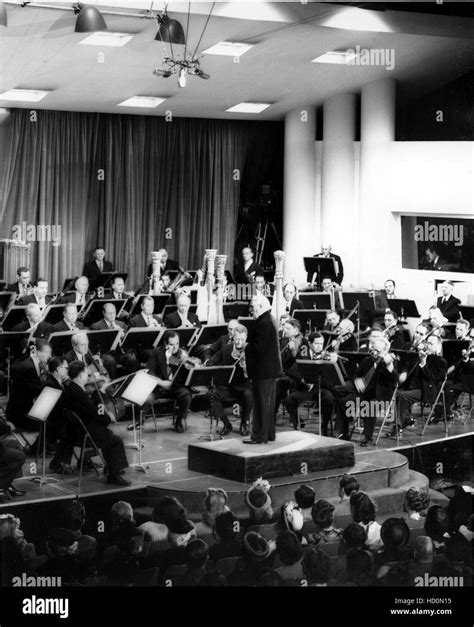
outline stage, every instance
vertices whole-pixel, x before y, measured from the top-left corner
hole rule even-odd
[[[24,468],[24,477],[14,482],[17,487],[26,491],[25,496],[0,505],[0,510],[17,510],[29,505],[52,502],[76,497],[105,501],[125,499],[140,507],[150,507],[163,495],[172,494],[183,500],[191,511],[201,511],[203,497],[208,487],[222,488],[228,493],[230,506],[238,511],[243,509],[243,497],[251,481],[236,480],[188,468],[189,447],[202,447],[204,443],[199,438],[209,433],[209,423],[203,412],[189,414],[186,431],[181,435],[173,430],[170,417],[157,417],[157,432],[152,419],[147,419],[144,426],[141,463],[147,467],[147,473],[138,470],[139,454],[133,447],[133,432],[127,431],[127,422],[121,422],[112,427],[124,440],[130,465],[125,476],[132,484],[126,488],[107,484],[102,472],[99,478],[92,470],[84,473],[79,492],[77,474],[61,476],[51,473],[46,473],[59,481],[40,486],[26,474],[34,458],[28,458]],[[279,501],[292,498],[297,485],[308,482],[313,486],[320,498],[332,499],[337,496],[339,478],[345,472],[356,474],[362,489],[380,496],[381,503],[387,497],[398,506],[402,504],[402,494],[411,485],[429,486],[425,467],[421,473],[416,471],[416,453],[441,444],[445,452],[448,448],[455,454],[461,443],[470,442],[473,434],[472,419],[465,423],[450,422],[448,439],[444,437],[444,423],[431,425],[422,437],[420,426],[405,430],[398,447],[395,440],[381,437],[377,446],[362,448],[358,443],[362,436],[356,428],[351,445],[355,454],[354,463],[329,469],[307,469],[282,476],[266,476],[273,487],[271,492]],[[283,451],[295,450],[304,445],[306,434],[314,436],[318,433],[317,417],[310,416],[309,423],[304,412],[306,428],[296,433],[288,424],[277,427],[277,442],[262,446]],[[245,454],[253,455],[260,446],[242,445],[242,438],[238,433],[240,421],[230,416],[235,431],[213,445],[217,449],[236,448]],[[333,441],[336,446],[341,444],[340,440],[322,438]],[[38,469],[41,474],[41,459]]]

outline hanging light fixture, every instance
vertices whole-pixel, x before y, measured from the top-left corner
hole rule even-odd
[[[155,40],[161,41],[164,43],[180,45],[186,45],[186,40],[183,28],[180,22],[174,19],[170,19],[166,12],[156,18],[159,24],[159,28],[155,37]]]
[[[7,12],[3,2],[0,2],[0,26],[8,27],[7,26]]]
[[[77,15],[75,27],[75,32],[94,32],[106,30],[107,26],[105,21],[102,15],[98,9],[89,5],[84,6],[81,2],[73,6],[74,11]]]

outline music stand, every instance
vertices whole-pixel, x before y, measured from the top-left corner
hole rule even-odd
[[[462,315],[462,318],[469,321],[473,320],[474,322],[474,306],[461,305],[460,304],[459,309]]]
[[[165,329],[163,333],[160,337],[155,345],[158,346],[162,346],[164,343],[164,334],[167,330],[172,331],[177,333],[179,337],[181,347],[191,345],[194,337],[198,332],[198,328],[194,327],[179,327],[174,329]]]
[[[224,319],[227,321],[231,319],[237,319],[241,317],[247,317],[249,313],[249,302],[236,301],[234,302],[223,303],[223,307]]]
[[[443,340],[442,345],[442,355],[447,363],[452,365],[462,359],[462,351],[467,349],[469,345],[469,340]]]
[[[300,322],[301,328],[302,333],[304,334],[304,330],[306,326],[308,332],[310,333],[314,330],[322,329],[326,318],[326,312],[313,309],[303,309],[301,310],[295,310],[293,313],[293,317]]]
[[[198,439],[202,440],[211,441],[223,439],[221,435],[216,435],[215,431],[214,416],[214,397],[216,385],[229,385],[235,371],[235,366],[227,366],[196,367],[190,370],[188,375],[184,384],[187,387],[208,387],[210,396],[210,426],[209,435],[202,436]]]
[[[195,335],[192,340],[191,351],[198,346],[203,346],[209,345],[216,341],[224,335],[227,335],[227,325],[223,324],[213,324],[202,326]]]
[[[164,309],[170,298],[170,294],[151,295],[147,294],[142,294],[137,301],[130,312],[130,316],[141,313],[141,304],[144,297],[149,296],[153,297],[154,303],[154,314],[161,315]]]
[[[14,292],[2,291],[0,293],[0,314],[1,312],[0,319],[5,311],[6,312],[10,305],[15,301],[16,295]]]
[[[43,321],[53,326],[58,323],[63,319],[63,314],[64,304],[57,304],[53,305],[48,305],[46,308],[46,314]]]
[[[2,323],[3,328],[10,332],[16,325],[26,320],[25,309],[26,311],[26,306],[16,305],[12,305],[6,313]]]
[[[114,345],[121,332],[121,329],[109,329],[105,330],[85,331],[89,340],[89,349],[92,354],[95,354],[99,352],[105,353],[110,351],[112,346]]]
[[[139,440],[138,444],[139,460],[135,466],[138,471],[146,473],[150,470],[149,466],[142,464],[142,448],[144,448],[142,441],[142,426],[144,419],[144,412],[143,405],[147,402],[153,391],[159,383],[159,379],[151,375],[145,370],[138,370],[131,378],[126,381],[127,384],[120,387],[118,395],[123,399],[132,403],[132,417],[134,428],[134,440],[136,437],[135,432],[136,428],[135,423],[135,407],[140,407],[139,428]]]
[[[161,327],[131,327],[127,332],[121,344],[121,348],[125,351],[131,348],[136,349],[137,354],[140,355],[143,350],[154,348],[158,345],[158,342],[166,330]],[[112,350],[117,350],[120,340],[118,335],[115,342],[112,346]]]
[[[305,309],[327,310],[331,310],[331,295],[325,292],[324,293],[318,292],[301,292],[298,298],[303,304]]]
[[[50,336],[48,341],[51,345],[53,354],[57,356],[62,356],[71,349],[71,337],[77,332],[73,331],[65,331],[61,332],[53,332]]]
[[[126,302],[127,301],[123,299],[103,298],[104,299],[92,300],[83,318],[84,326],[90,326],[90,325],[99,321],[103,318],[103,307],[109,303],[114,305],[116,309],[116,314],[118,318]]]
[[[313,383],[317,385],[318,394],[319,416],[319,434],[321,437],[322,419],[321,390],[323,385],[329,389],[335,386],[344,384],[344,379],[338,363],[324,360],[297,360],[298,367],[305,383]],[[333,432],[332,421],[331,421],[331,436]]]
[[[398,316],[402,319],[406,317],[410,317],[419,318],[420,316],[416,304],[414,300],[404,299],[390,299],[388,302],[390,309],[396,312]]]
[[[321,292],[321,284],[322,278],[328,276],[334,281],[337,275],[335,261],[332,257],[327,258],[323,257],[304,257],[304,264],[307,275],[307,281],[313,286],[315,277],[316,274],[317,290]]]
[[[29,418],[41,423],[40,432],[38,440],[39,447],[43,442],[42,461],[42,475],[30,478],[31,481],[38,482],[40,486],[49,483],[58,482],[56,478],[46,476],[46,425],[47,419],[64,391],[47,386],[45,386],[35,401],[27,416]]]

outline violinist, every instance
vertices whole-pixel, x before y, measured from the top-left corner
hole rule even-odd
[[[275,421],[278,410],[283,399],[287,394],[287,392],[301,382],[301,375],[296,360],[298,354],[302,346],[306,342],[300,330],[300,324],[298,320],[291,318],[284,323],[282,337],[279,341],[283,376],[277,377],[275,383]]]
[[[66,294],[62,299],[63,303],[71,302],[77,305],[79,309],[83,309],[88,302],[93,298],[93,293],[89,291],[89,279],[85,276],[81,276],[74,282],[75,291]]]
[[[29,268],[25,267],[19,267],[17,270],[17,280],[13,283],[6,286],[6,291],[15,293],[18,295],[17,299],[31,294],[33,289],[31,283],[31,274]]]
[[[463,319],[459,319],[456,323],[455,332],[455,340],[470,340],[470,324],[468,320]]]
[[[322,330],[325,332],[334,332],[338,326],[340,322],[340,317],[339,313],[335,310],[328,310],[326,316],[326,320]]]
[[[184,430],[183,422],[186,418],[192,399],[192,395],[190,390],[182,384],[181,377],[174,378],[180,366],[187,360],[187,354],[184,350],[180,348],[180,342],[179,335],[175,332],[170,330],[165,332],[163,337],[164,343],[162,346],[153,349],[148,360],[147,367],[151,375],[155,376],[161,379],[162,381],[155,391],[159,398],[170,398],[175,400],[177,410],[175,427],[175,431],[182,434]]]
[[[222,420],[224,427],[219,434],[226,435],[232,431],[232,427],[224,411],[223,403],[228,402],[234,403],[236,399],[241,405],[242,411],[240,429],[240,435],[249,436],[249,420],[253,405],[252,389],[249,381],[246,368],[245,351],[247,344],[247,327],[238,324],[233,328],[232,342],[225,345],[206,362],[206,366],[234,365],[236,369],[230,385],[220,385],[216,386],[213,398],[213,409],[215,418]]]
[[[412,351],[417,351],[418,345],[422,343],[425,339],[429,331],[428,325],[424,323],[420,323],[422,324],[418,324],[415,330],[414,336],[412,341],[405,344],[405,350]]]
[[[128,326],[131,328],[142,327],[160,327],[164,325],[160,316],[153,314],[155,303],[152,296],[144,296],[141,301],[141,313],[132,317],[128,322]]]
[[[95,403],[86,391],[86,385],[89,377],[84,361],[74,361],[69,364],[68,373],[70,381],[65,392],[64,404],[67,409],[76,413],[84,423],[96,444],[102,451],[107,467],[107,483],[122,486],[129,486],[130,482],[122,476],[124,469],[128,467],[128,463],[123,443],[120,438],[109,430],[108,426],[112,421],[101,405]]]
[[[429,310],[429,322],[432,328],[431,331],[433,334],[438,336],[442,339],[451,339],[452,336],[449,330],[445,325],[448,323],[448,319],[444,317],[441,311],[438,307],[432,306]]]
[[[397,423],[387,437],[392,437],[396,435],[396,428],[401,433],[404,427],[415,424],[414,419],[408,417],[408,410],[414,402],[420,401],[424,403],[434,403],[440,387],[446,375],[447,369],[447,363],[441,355],[442,342],[439,336],[432,334],[425,341],[420,343],[417,348],[419,356],[419,360],[409,380],[408,389],[397,391],[397,398],[398,402]],[[399,379],[400,386],[407,382],[407,372],[401,372]],[[439,420],[442,413],[442,407],[436,406],[434,414],[435,420]]]
[[[338,325],[335,330],[335,336],[327,348],[330,351],[357,351],[357,341],[354,332],[354,324],[351,320],[343,319]]]
[[[78,313],[77,306],[73,303],[66,303],[63,308],[63,319],[52,327],[52,332],[64,332],[82,330],[84,329],[84,325],[78,319]]]
[[[354,417],[354,412],[350,412],[350,403],[354,405],[358,395],[364,403],[364,412],[360,414],[364,421],[364,437],[360,444],[365,447],[371,444],[376,421],[381,402],[388,404],[391,399],[397,384],[398,376],[394,363],[395,357],[389,352],[390,344],[386,338],[376,338],[371,341],[368,356],[364,358],[357,370],[353,385],[354,391],[341,398],[338,407],[338,412],[343,424],[341,439],[350,440],[349,429],[349,423]]]
[[[227,324],[228,333],[218,338],[218,340],[212,344],[208,345],[202,345],[199,347],[204,360],[205,361],[222,350],[228,345],[232,345],[233,341],[234,331],[238,326],[242,326],[237,319],[230,319]]]
[[[302,402],[318,400],[319,394],[318,388],[313,384],[307,385],[302,382],[284,399],[284,405],[288,412],[292,423],[295,430],[298,429],[298,407]],[[318,332],[314,332],[308,338],[309,346],[302,345],[298,354],[299,359],[323,360],[328,359],[334,361],[338,359],[335,353],[329,354],[323,350],[324,342],[324,338],[322,334]],[[323,386],[321,389],[321,414],[322,418],[321,433],[324,436],[328,436],[328,427],[335,405],[335,398],[333,392],[329,387]],[[304,429],[305,423],[300,420],[300,427]]]
[[[93,365],[93,358],[89,350],[89,340],[86,331],[80,331],[71,336],[71,342],[72,348],[64,356],[68,363],[75,361],[81,361],[87,366]]]
[[[47,296],[48,288],[48,280],[41,278],[39,278],[35,281],[33,289],[32,294],[21,297],[19,301],[19,305],[27,305],[31,303],[38,304],[41,310],[43,311],[47,304],[51,301],[51,297]]]
[[[102,353],[101,357],[105,367],[112,379],[116,378],[117,370],[117,362],[123,367],[123,374],[131,374],[139,369],[139,361],[133,353],[122,354],[117,350]],[[91,325],[91,330],[119,330],[119,340],[121,341],[125,335],[128,327],[121,321],[117,319],[116,306],[112,303],[105,303],[102,308],[103,318],[99,321]]]
[[[63,411],[64,407],[64,396],[61,396],[48,418],[48,429],[47,427],[48,439],[56,442],[56,450],[54,456],[49,465],[49,469],[53,472],[71,474],[72,472],[70,464],[73,452],[73,447],[75,443],[75,431],[65,418]],[[68,363],[66,359],[62,357],[53,357],[48,363],[48,368],[49,374],[47,375],[45,385],[64,392],[66,382],[68,382]]]
[[[49,323],[42,321],[42,314],[40,306],[34,303],[31,303],[26,306],[25,313],[27,320],[17,324],[13,327],[13,331],[18,332],[29,332],[30,337],[43,339],[48,338],[53,328]]]
[[[122,276],[116,274],[111,281],[111,288],[104,291],[104,298],[118,300],[125,300],[134,294],[126,292],[125,287],[125,282]]]
[[[467,392],[472,393],[474,378],[474,328],[471,328],[468,338],[470,341],[468,348],[462,351],[461,358],[454,366],[450,367],[448,371],[449,375],[446,385],[446,389],[445,400],[448,413],[448,420],[453,418],[451,407],[454,405],[453,409],[456,410],[457,399],[462,392]]]
[[[398,316],[395,312],[391,310],[386,310],[384,317],[384,337],[389,340],[391,349],[402,349],[404,346],[404,339],[403,332],[398,325]]]

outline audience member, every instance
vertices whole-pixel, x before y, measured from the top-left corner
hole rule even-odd
[[[376,550],[381,547],[382,543],[380,533],[381,525],[376,521],[375,504],[369,496],[362,492],[354,492],[350,498],[350,507],[353,520],[363,526],[366,531],[367,535],[366,547],[370,550]]]

